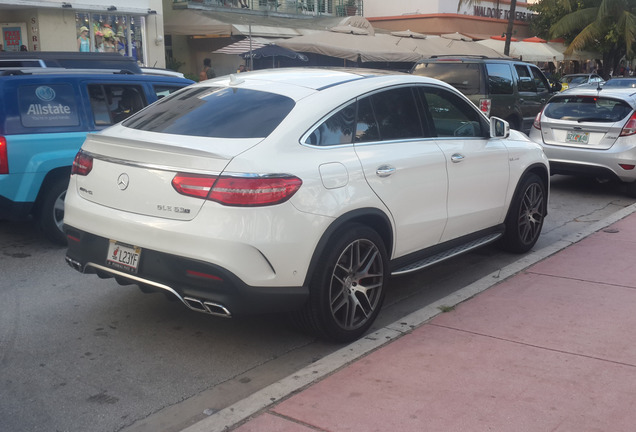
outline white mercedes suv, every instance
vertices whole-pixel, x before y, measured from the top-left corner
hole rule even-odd
[[[269,70],[226,76],[191,85],[98,134],[89,135],[75,160],[65,203],[65,230],[68,240],[67,262],[78,271],[112,277],[122,284],[136,283],[144,292],[161,291],[172,293],[190,309],[224,317],[257,312],[291,312],[297,323],[318,336],[339,342],[358,339],[371,325],[382,307],[387,277],[416,271],[458,254],[495,241],[507,250],[523,253],[532,248],[539,237],[547,209],[549,168],[541,147],[497,118],[488,119],[463,95],[442,81],[385,71],[306,68]]]

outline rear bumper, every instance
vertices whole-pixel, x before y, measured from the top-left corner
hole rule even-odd
[[[235,275],[225,269],[210,263],[147,249],[142,250],[137,274],[131,274],[106,266],[106,256],[110,240],[65,225],[64,229],[68,237],[67,263],[76,270],[85,273],[94,273],[101,277],[113,277],[121,284],[137,284],[146,291],[159,291],[168,292],[175,296],[191,309],[201,312],[228,317],[236,315],[293,311],[302,307],[308,296],[308,289],[304,287],[256,287],[247,285]]]
[[[22,220],[26,218],[31,212],[33,208],[34,202],[16,202],[0,195],[0,220],[4,219],[11,220]]]

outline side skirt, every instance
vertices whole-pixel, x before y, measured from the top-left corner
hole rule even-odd
[[[391,275],[394,276],[415,272],[440,262],[486,245],[495,241],[503,235],[503,226],[497,228],[479,232],[477,236],[473,235],[464,238],[456,239],[440,245],[438,245],[393,261],[391,267]]]

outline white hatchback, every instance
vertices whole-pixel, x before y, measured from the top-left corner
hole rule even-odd
[[[444,82],[412,75],[359,69],[277,69],[226,76],[192,85],[99,134],[89,135],[76,158],[65,203],[65,229],[68,239],[67,262],[77,270],[139,285],[144,292],[168,291],[193,310],[226,317],[255,312],[291,312],[299,325],[321,337],[342,342],[358,338],[371,326],[382,305],[387,277],[415,271],[466,251],[496,241],[508,250],[521,253],[531,249],[539,237],[547,208],[549,168],[541,148],[497,118],[487,119],[466,97]]]

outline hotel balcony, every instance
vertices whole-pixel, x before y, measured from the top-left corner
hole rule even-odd
[[[363,16],[363,0],[173,0],[173,9],[190,9],[221,12],[232,12],[242,14],[296,18],[303,16],[342,17],[355,15]]]

